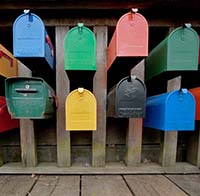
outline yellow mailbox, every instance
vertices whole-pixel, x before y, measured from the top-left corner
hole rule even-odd
[[[17,59],[15,58],[14,57],[7,49],[0,44],[0,76],[7,77],[5,78],[9,77],[13,77],[18,75],[18,68]]]
[[[97,117],[96,110],[96,99],[94,95],[89,91],[83,88],[79,88],[73,91],[67,96],[65,104],[66,118],[66,130],[70,131],[81,130],[96,130],[96,115]]]

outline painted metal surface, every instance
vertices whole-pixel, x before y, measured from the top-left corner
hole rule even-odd
[[[3,132],[11,130],[17,128],[19,128],[19,120],[13,119],[11,117],[8,111],[8,110],[5,97],[1,96],[0,97],[0,132]]]
[[[196,109],[195,120],[200,120],[200,87],[196,87],[196,88],[189,89],[189,90],[193,95],[195,99],[196,103]]]
[[[90,70],[95,71],[96,69],[96,39],[94,34],[89,28],[85,27],[83,23],[77,23],[79,24],[75,27],[74,27],[69,31],[67,33],[64,40],[64,70]]]
[[[118,84],[109,91],[107,98],[107,116],[111,117],[122,118],[142,118],[145,116],[146,100],[146,89],[145,85],[142,80],[141,80],[135,76],[132,75],[131,77],[126,77],[121,80]]]
[[[152,96],[147,98],[146,109],[146,116],[144,120],[144,126],[146,127],[153,128],[164,131],[192,131],[194,130],[195,118],[195,104],[196,106],[195,100],[192,94],[186,89],[182,89],[180,90],[176,90],[158,95]]]
[[[13,25],[13,53],[15,57],[20,58],[44,58],[53,71],[54,70],[55,62],[54,52],[54,48],[50,38],[46,30],[43,22],[40,17],[35,14],[29,12],[21,15],[17,17]]]
[[[14,57],[11,52],[8,51],[5,47],[0,44],[0,75],[6,78],[9,77],[19,76],[18,75],[18,68],[17,59],[15,58]]]
[[[179,71],[198,70],[198,65],[199,43],[199,38],[197,33],[194,29],[189,26],[185,26],[183,27],[179,27],[177,28],[173,31],[161,42],[151,51],[145,61],[145,67],[146,65],[145,74],[145,80],[149,80],[155,76],[168,71]]]
[[[94,95],[89,91],[83,88],[79,88],[73,91],[67,96],[65,104],[66,120],[66,129],[67,131],[84,130],[96,130],[97,113],[96,108],[97,108],[96,103],[96,99]]]
[[[145,18],[141,14],[131,11],[122,16],[119,20],[116,26],[116,28],[107,49],[107,69],[109,69],[117,57],[146,57],[148,54],[148,37],[149,32],[148,28],[148,24]]]
[[[53,90],[42,78],[30,77],[15,77],[11,78],[7,78],[5,81],[5,92],[7,105],[12,118],[23,119],[41,119],[52,118],[55,111],[55,95]]]

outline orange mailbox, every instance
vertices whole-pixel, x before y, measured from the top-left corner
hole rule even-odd
[[[116,28],[108,47],[107,52],[107,70],[108,70],[116,59],[116,58],[125,57],[144,57],[148,56],[148,24],[146,20],[141,14],[137,13],[137,9],[132,9],[131,12],[127,13],[121,17],[117,23]]]
[[[0,76],[7,77],[5,78],[9,77],[16,76],[18,75],[18,68],[17,59],[15,58],[14,57],[7,49],[0,44]]]
[[[89,91],[83,88],[79,88],[73,91],[67,96],[65,104],[66,118],[66,130],[72,131],[75,130],[96,130],[96,106],[96,99],[94,95]]]
[[[189,90],[193,95],[195,99],[196,103],[196,111],[195,120],[200,120],[200,87],[196,87],[196,88],[189,89]]]

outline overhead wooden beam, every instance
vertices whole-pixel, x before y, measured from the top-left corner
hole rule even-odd
[[[156,3],[158,1],[146,0],[142,2],[141,1],[129,0],[125,1],[121,0],[117,0],[104,1],[106,0],[100,1],[93,1],[89,0],[85,1],[78,1],[73,0],[67,1],[54,1],[50,0],[44,1],[17,1],[17,3],[13,0],[14,1],[0,2],[0,9],[13,9],[11,10],[18,9],[28,9],[26,8],[38,10],[39,9],[89,9],[104,9],[102,10],[109,9],[129,9],[133,7],[133,6],[138,8],[141,9],[146,9],[150,7]]]

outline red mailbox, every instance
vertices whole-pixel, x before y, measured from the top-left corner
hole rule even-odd
[[[116,58],[125,57],[144,57],[148,56],[148,24],[145,18],[140,14],[135,11],[135,9],[132,9],[132,11],[128,13],[127,13],[120,18],[116,26],[116,28],[108,47],[107,52],[107,70],[108,70],[116,59]]]
[[[5,97],[0,96],[0,132],[2,132],[6,131],[16,128],[20,127],[19,126],[19,120],[11,119],[11,117],[9,113],[8,112],[7,106],[6,103]]]
[[[193,95],[195,99],[196,103],[196,111],[195,120],[200,120],[200,87],[196,87],[196,88],[189,89],[189,90]]]

